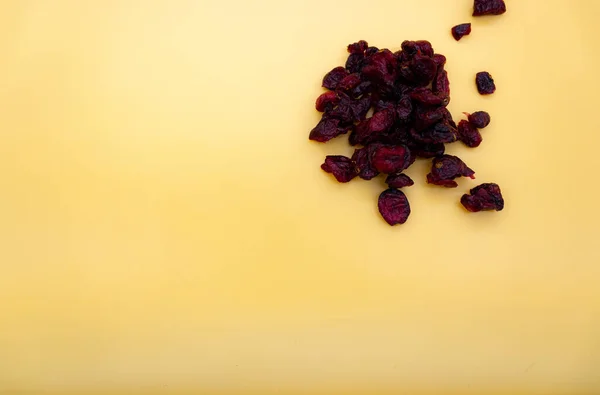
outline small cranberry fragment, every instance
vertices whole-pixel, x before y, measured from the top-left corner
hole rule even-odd
[[[414,185],[414,181],[407,175],[402,173],[398,173],[394,174],[391,174],[387,177],[385,182],[387,183],[390,188],[398,188],[398,189]]]
[[[361,53],[361,54],[368,48],[368,44],[365,40],[361,40],[357,42],[352,44],[348,45],[347,49],[349,53]]]
[[[481,95],[491,94],[495,92],[496,88],[494,81],[491,75],[487,72],[479,72],[476,76],[476,83],[478,91]]]
[[[403,192],[396,189],[387,189],[380,194],[378,201],[378,208],[380,213],[386,222],[390,225],[404,224],[407,220],[411,212],[408,200]]]
[[[433,160],[431,172],[427,176],[427,182],[431,184],[454,188],[459,185],[453,179],[460,177],[467,177],[474,178],[474,171],[467,166],[462,160],[455,156],[447,155],[443,155]]]
[[[316,107],[317,111],[324,112],[324,111],[332,109],[339,101],[338,95],[333,91],[329,91],[322,94],[317,98],[316,103]]]
[[[441,68],[438,72],[434,80],[432,85],[432,89],[433,93],[440,97],[444,106],[448,104],[450,100],[450,85],[448,77],[447,71]]]
[[[461,120],[458,125],[458,137],[463,143],[469,147],[474,148],[479,146],[482,141],[482,137],[478,129],[470,122],[465,120]]]
[[[348,131],[340,127],[340,121],[337,119],[329,118],[324,116],[314,129],[310,132],[309,139],[320,142],[326,142]]]
[[[432,59],[434,60],[434,62],[438,68],[443,67],[446,63],[447,60],[445,56],[441,54],[435,54]]]
[[[343,78],[338,84],[337,89],[339,90],[346,91],[350,91],[356,88],[361,82],[360,75],[357,73],[353,73]]]
[[[471,32],[471,24],[469,23],[463,23],[465,24],[461,24],[454,26],[451,30],[452,34],[455,40],[458,41],[463,37],[470,34]]]
[[[348,75],[348,72],[342,67],[337,67],[327,73],[323,79],[322,86],[326,88],[332,90],[336,90],[337,86],[342,79]]]
[[[329,173],[332,173],[338,182],[345,183],[351,181],[357,174],[354,162],[351,159],[344,156],[336,155],[332,156],[327,156],[324,163],[320,166],[323,170]]]
[[[469,212],[490,211],[494,211],[492,210],[501,211],[504,207],[504,200],[502,196],[501,191],[498,185],[494,183],[484,183],[470,190],[470,194],[464,194],[461,199],[461,203]]]
[[[504,0],[474,0],[474,7],[473,16],[492,15],[498,15],[502,14],[506,12],[506,6]]]
[[[372,158],[372,163],[375,169],[382,173],[388,174],[400,172],[409,166],[412,158],[409,148],[403,145],[393,146],[382,145],[376,148]]]
[[[483,111],[477,111],[477,112],[470,114],[465,113],[468,117],[469,122],[475,127],[480,129],[484,128],[490,124],[491,118],[489,114],[487,112]]]
[[[365,180],[369,180],[377,176],[380,173],[372,166],[371,159],[372,154],[376,146],[374,143],[373,145],[355,150],[352,159],[355,163],[356,168],[358,172],[359,177]]]

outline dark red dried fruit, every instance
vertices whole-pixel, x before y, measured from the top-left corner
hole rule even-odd
[[[348,72],[342,67],[337,67],[327,73],[323,79],[322,86],[326,88],[332,90],[336,90],[337,86],[342,79],[348,75]]]
[[[410,69],[412,73],[412,77],[415,83],[420,86],[425,86],[429,84],[434,78],[436,74],[437,70],[437,66],[432,58],[418,53],[414,57],[410,65]]]
[[[355,162],[356,169],[359,177],[365,180],[369,180],[377,176],[379,173],[373,166],[371,162],[371,158],[377,145],[378,144],[372,144],[372,145],[358,149],[356,149],[351,159]]]
[[[356,168],[354,163],[351,159],[344,156],[336,155],[332,156],[327,156],[324,163],[320,166],[323,170],[334,175],[338,182],[345,183],[350,181],[357,176]]]
[[[463,37],[470,34],[471,32],[471,24],[469,23],[463,23],[465,24],[461,24],[454,26],[451,30],[452,34],[455,40],[458,41]]]
[[[337,87],[338,90],[347,91],[351,91],[355,89],[361,82],[360,76],[358,73],[353,73],[343,78],[339,83]]]
[[[432,59],[434,60],[434,62],[438,68],[438,69],[444,66],[445,65],[447,60],[445,56],[441,54],[435,54]]]
[[[387,177],[385,182],[387,183],[390,188],[398,188],[398,189],[414,185],[414,181],[407,175],[402,173],[398,173],[394,174],[391,174]]]
[[[361,40],[357,42],[352,44],[348,45],[347,49],[349,53],[361,53],[361,54],[368,48],[368,44],[365,40]]]
[[[489,114],[487,112],[483,111],[478,111],[471,114],[465,113],[467,116],[470,123],[477,128],[481,129],[484,128],[490,124],[491,118]]]
[[[332,91],[328,91],[319,96],[316,101],[316,107],[317,111],[323,112],[332,109],[339,102],[339,98],[336,92]]]
[[[425,144],[415,144],[410,147],[412,153],[419,157],[426,158],[431,158],[443,155],[445,151],[445,146],[443,143]]]
[[[403,96],[398,102],[396,108],[396,116],[398,121],[403,123],[407,123],[410,119],[413,109],[412,102],[408,96]]]
[[[438,106],[440,105],[445,106],[448,104],[449,98],[437,95],[430,90],[430,89],[425,87],[421,87],[416,89],[411,92],[410,97],[415,101],[428,106]]]
[[[396,78],[397,59],[392,52],[386,49],[384,49],[377,52],[365,60],[365,64],[362,70],[364,77],[372,82],[385,85],[393,84]]]
[[[409,148],[403,145],[393,146],[383,145],[376,148],[371,159],[373,167],[382,173],[389,174],[403,171],[405,169],[411,164],[411,156]]]
[[[440,122],[424,130],[420,131],[413,129],[410,130],[411,135],[415,141],[419,143],[430,144],[450,143],[457,140],[457,130],[448,124],[443,122]]]
[[[501,211],[504,207],[504,200],[502,196],[501,191],[498,185],[494,183],[484,183],[470,190],[470,195],[464,194],[461,199],[461,203],[469,212],[490,211],[494,210]]]
[[[454,188],[459,185],[453,179],[460,177],[467,177],[474,178],[474,171],[467,166],[462,160],[455,156],[449,155],[443,155],[433,160],[431,172],[427,176],[427,182],[431,184]]]
[[[473,16],[494,15],[498,15],[502,14],[506,12],[506,6],[504,0],[474,0],[474,7]]]
[[[483,95],[491,94],[495,92],[496,88],[494,81],[491,75],[487,72],[479,72],[476,76],[476,82],[477,88],[479,93]]]
[[[447,72],[443,69],[440,69],[437,74],[434,80],[432,86],[432,92],[442,99],[442,105],[446,106],[450,100],[450,85]]]
[[[458,125],[458,137],[463,143],[469,147],[473,148],[479,146],[482,141],[482,137],[478,129],[469,122],[465,120],[461,120]]]
[[[309,139],[315,141],[322,142],[326,142],[342,134],[347,132],[347,129],[342,128],[338,119],[329,118],[324,116],[314,129],[310,132]]]
[[[378,201],[378,209],[385,221],[390,225],[402,224],[406,222],[411,212],[409,202],[404,193],[396,189],[387,189],[380,194]]]

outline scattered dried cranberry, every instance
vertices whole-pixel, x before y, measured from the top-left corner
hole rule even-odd
[[[492,15],[498,15],[502,14],[506,12],[506,6],[504,0],[474,0],[474,7],[473,16]]]
[[[340,81],[344,79],[348,74],[348,73],[344,67],[337,67],[327,73],[323,79],[322,86],[326,88],[331,90],[335,90]]]
[[[479,131],[473,124],[466,120],[461,120],[458,125],[458,134],[459,138],[463,143],[469,147],[474,148],[479,146],[482,141],[482,137]]]
[[[414,181],[407,175],[402,173],[397,173],[395,174],[391,174],[386,178],[386,182],[390,188],[398,188],[398,189],[414,185]]]
[[[377,148],[378,144],[372,144],[372,145],[358,149],[356,149],[352,157],[352,159],[355,163],[356,168],[358,172],[359,177],[365,180],[369,180],[377,176],[380,173],[373,166],[371,161],[375,148]]]
[[[394,146],[381,145],[375,149],[372,159],[372,163],[375,169],[382,173],[389,174],[399,172],[405,169],[410,165],[411,159],[410,151],[407,147],[402,145]]]
[[[342,134],[347,132],[347,129],[340,126],[340,120],[332,118],[323,117],[316,127],[310,132],[309,139],[320,142],[326,142]]]
[[[483,111],[478,111],[476,112],[471,114],[465,113],[467,116],[470,123],[477,128],[481,129],[484,128],[489,125],[489,124],[491,120],[490,116],[487,112]]]
[[[333,156],[327,156],[324,163],[320,166],[323,170],[334,175],[338,182],[345,183],[350,181],[357,176],[356,168],[354,163],[351,159],[344,156],[337,155]]]
[[[402,224],[406,222],[411,212],[408,200],[403,192],[396,189],[387,189],[380,194],[378,201],[378,205],[379,211],[386,222],[390,225]]]
[[[470,195],[464,194],[461,199],[462,204],[469,212],[490,211],[494,210],[501,211],[504,207],[504,200],[502,196],[501,191],[498,185],[494,183],[484,183],[470,190]]]
[[[483,95],[491,94],[495,92],[496,88],[494,81],[491,75],[487,72],[479,72],[476,76],[476,82],[477,88],[479,93]]]
[[[433,160],[431,172],[427,176],[427,183],[453,188],[459,186],[453,179],[460,177],[467,177],[474,178],[474,171],[467,166],[462,160],[455,156],[447,155],[443,155]]]
[[[317,98],[316,103],[316,107],[317,111],[323,112],[332,109],[339,102],[339,98],[336,92],[332,91],[324,93]]]
[[[454,26],[451,30],[452,34],[455,40],[458,41],[463,37],[470,34],[471,32],[471,23],[463,23],[465,24],[461,24]]]

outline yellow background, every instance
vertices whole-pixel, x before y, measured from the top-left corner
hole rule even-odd
[[[600,2],[593,0],[507,0],[508,12],[500,17],[471,19],[472,0],[321,1],[237,0],[1,0],[0,12],[0,393],[204,393],[319,394],[532,393],[598,394],[600,390],[600,278],[598,178],[599,116]],[[377,214],[376,200],[384,185],[381,179],[340,185],[318,168],[326,154],[353,152],[344,138],[322,146],[306,138],[320,116],[313,108],[324,73],[345,61],[345,45],[359,39],[396,50],[404,39],[429,39],[447,58],[453,98],[449,107],[457,120],[463,111],[488,110],[493,118],[480,148],[472,150],[456,143],[449,149],[477,171],[477,180],[460,180],[460,188],[449,190],[424,184],[427,162],[419,162],[408,171],[417,184],[406,190],[413,212],[406,225],[390,228]],[[502,213],[467,214],[457,200],[468,189],[486,180],[501,184],[507,207]],[[473,82],[476,71],[492,72],[499,90],[489,98],[478,95]],[[449,32],[451,25],[472,21],[473,34],[456,43]]]

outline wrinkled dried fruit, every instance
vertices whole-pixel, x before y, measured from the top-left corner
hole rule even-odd
[[[317,98],[316,103],[316,107],[317,111],[323,112],[332,109],[339,102],[339,98],[336,92],[332,91],[324,93]]]
[[[495,92],[496,88],[494,81],[491,75],[487,72],[479,72],[476,76],[476,82],[477,88],[479,93],[483,95],[491,94]]]
[[[337,67],[327,73],[323,79],[322,86],[326,88],[332,90],[336,90],[337,86],[342,79],[348,75],[348,73],[344,67]]]
[[[324,163],[320,166],[323,170],[334,175],[338,182],[345,183],[351,181],[357,174],[356,168],[354,163],[351,159],[344,156],[335,155],[333,156],[327,156]]]
[[[358,149],[356,149],[351,159],[355,162],[356,169],[359,177],[365,180],[369,180],[377,176],[380,173],[372,166],[371,160],[374,150],[377,146],[377,144],[372,144],[372,145]]]
[[[498,185],[494,183],[484,183],[470,190],[470,194],[464,194],[461,199],[461,203],[469,212],[490,211],[494,210],[501,211],[504,207],[504,200],[502,196],[501,191]]]
[[[469,23],[463,23],[465,24],[461,24],[454,26],[451,30],[452,34],[455,40],[458,41],[463,37],[470,34],[471,32],[471,24]]]
[[[387,183],[390,188],[398,188],[398,189],[414,185],[414,181],[407,175],[402,173],[398,173],[394,174],[391,174],[387,177],[385,182]]]
[[[467,177],[474,178],[474,171],[467,166],[462,160],[455,156],[449,155],[443,155],[433,160],[431,172],[427,176],[427,182],[431,184],[447,187],[457,187],[458,185],[454,180],[455,178],[462,177]]]
[[[480,145],[482,141],[482,137],[478,129],[469,122],[465,120],[461,120],[458,125],[458,136],[461,141],[467,146],[472,148],[476,147]]]
[[[491,120],[490,116],[487,112],[483,111],[478,111],[476,112],[471,114],[465,113],[468,117],[469,122],[475,127],[480,129],[484,128],[489,125],[489,124]]]
[[[506,12],[506,6],[504,0],[474,0],[474,7],[473,16],[492,15],[498,15],[502,14]]]
[[[393,146],[381,145],[375,149],[375,151],[372,157],[372,163],[375,169],[382,173],[388,174],[400,172],[408,167],[411,161],[411,156],[409,148],[403,145]]]
[[[402,224],[406,222],[411,212],[409,202],[404,193],[396,189],[387,189],[380,194],[378,201],[378,208],[380,213],[386,222],[390,225]]]
[[[320,142],[326,142],[348,131],[340,126],[340,121],[337,119],[323,117],[314,129],[310,132],[309,139]]]

